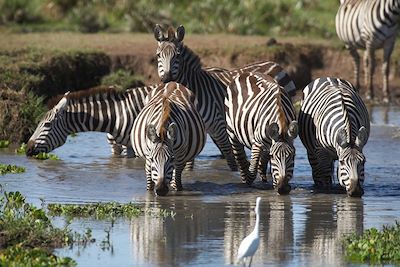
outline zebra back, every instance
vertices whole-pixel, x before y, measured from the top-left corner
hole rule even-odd
[[[396,0],[350,0],[346,1],[341,1],[341,4],[336,15],[336,31],[340,39],[347,45],[352,47],[365,48],[367,45],[372,48],[381,48],[386,40],[393,37],[396,34],[398,26],[398,20],[400,16],[400,1]]]
[[[116,143],[130,147],[130,133],[132,129],[134,120],[141,109],[143,108],[146,95],[155,87],[153,86],[148,86],[128,90],[121,92],[112,87],[98,87],[90,90],[76,91],[54,99],[49,102],[57,103],[47,112],[39,123],[35,131],[29,140],[27,146],[27,155],[34,155],[43,152],[47,153],[64,144],[68,135],[72,133],[91,131],[105,132],[112,135]]]

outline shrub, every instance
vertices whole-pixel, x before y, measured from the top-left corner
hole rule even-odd
[[[108,75],[104,76],[101,81],[101,84],[109,86],[114,85],[112,86],[117,86],[119,89],[124,90],[131,88],[139,87],[144,85],[142,77],[133,75],[131,71],[120,69],[114,72],[113,72]]]

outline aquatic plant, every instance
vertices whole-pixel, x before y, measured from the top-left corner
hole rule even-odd
[[[72,259],[68,257],[59,257],[55,256],[44,250],[36,248],[30,249],[24,248],[20,245],[16,245],[6,249],[5,251],[0,252],[0,266],[58,266],[62,267],[71,266],[77,266],[76,262]]]
[[[75,266],[74,261],[69,258],[59,258],[49,252],[54,248],[73,243],[73,236],[68,228],[61,229],[54,227],[43,209],[35,207],[32,204],[26,203],[25,198],[19,191],[16,192],[4,192],[4,196],[0,197],[0,230],[1,234],[0,243],[0,266],[68,266]]]
[[[0,174],[3,175],[9,173],[14,173],[12,174],[21,173],[25,172],[25,168],[23,167],[7,164],[9,165],[1,164],[0,165]]]
[[[89,217],[93,217],[99,220],[109,219],[114,220],[117,218],[130,218],[137,217],[146,213],[153,216],[172,217],[176,216],[174,212],[162,209],[155,211],[151,209],[145,210],[139,207],[135,204],[131,202],[123,204],[115,202],[99,203],[83,204],[59,204],[55,203],[47,205],[48,210],[50,215],[55,216],[63,216],[71,218]]]
[[[0,140],[0,148],[7,148],[9,146],[10,142],[7,140]]]
[[[16,153],[19,154],[24,154],[26,153],[26,149],[27,145],[24,143],[22,143],[19,148],[16,149]]]
[[[400,263],[400,223],[396,221],[395,225],[391,226],[383,226],[383,229],[380,231],[375,228],[368,229],[361,235],[354,234],[346,238],[344,242],[345,246],[345,254],[348,259],[353,262],[357,262],[380,263],[378,264],[387,263]]]
[[[49,153],[41,152],[40,153],[34,156],[33,157],[40,160],[45,160],[49,159],[52,160],[59,160],[59,157],[57,155]]]

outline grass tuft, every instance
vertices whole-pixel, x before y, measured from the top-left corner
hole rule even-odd
[[[21,173],[25,172],[25,168],[24,167],[20,167],[15,165],[10,165],[0,164],[0,174],[3,175],[9,173],[15,174],[17,173]]]

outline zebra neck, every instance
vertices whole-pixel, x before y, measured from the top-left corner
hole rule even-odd
[[[123,144],[127,143],[129,139],[129,133],[131,132],[125,128],[131,127],[129,120],[130,116],[128,115],[130,106],[126,98],[121,95],[108,94],[106,95],[99,95],[87,97],[79,99],[71,99],[67,109],[67,129],[71,132],[84,132],[91,131],[104,132],[112,134],[117,142]],[[129,131],[127,135],[128,137],[125,136],[125,131]]]
[[[383,19],[385,20],[389,20],[391,25],[394,26],[399,25],[398,20],[400,17],[400,1],[398,0],[381,0],[381,5],[384,5],[380,8],[382,9],[383,7],[384,11],[383,13],[384,15]]]

